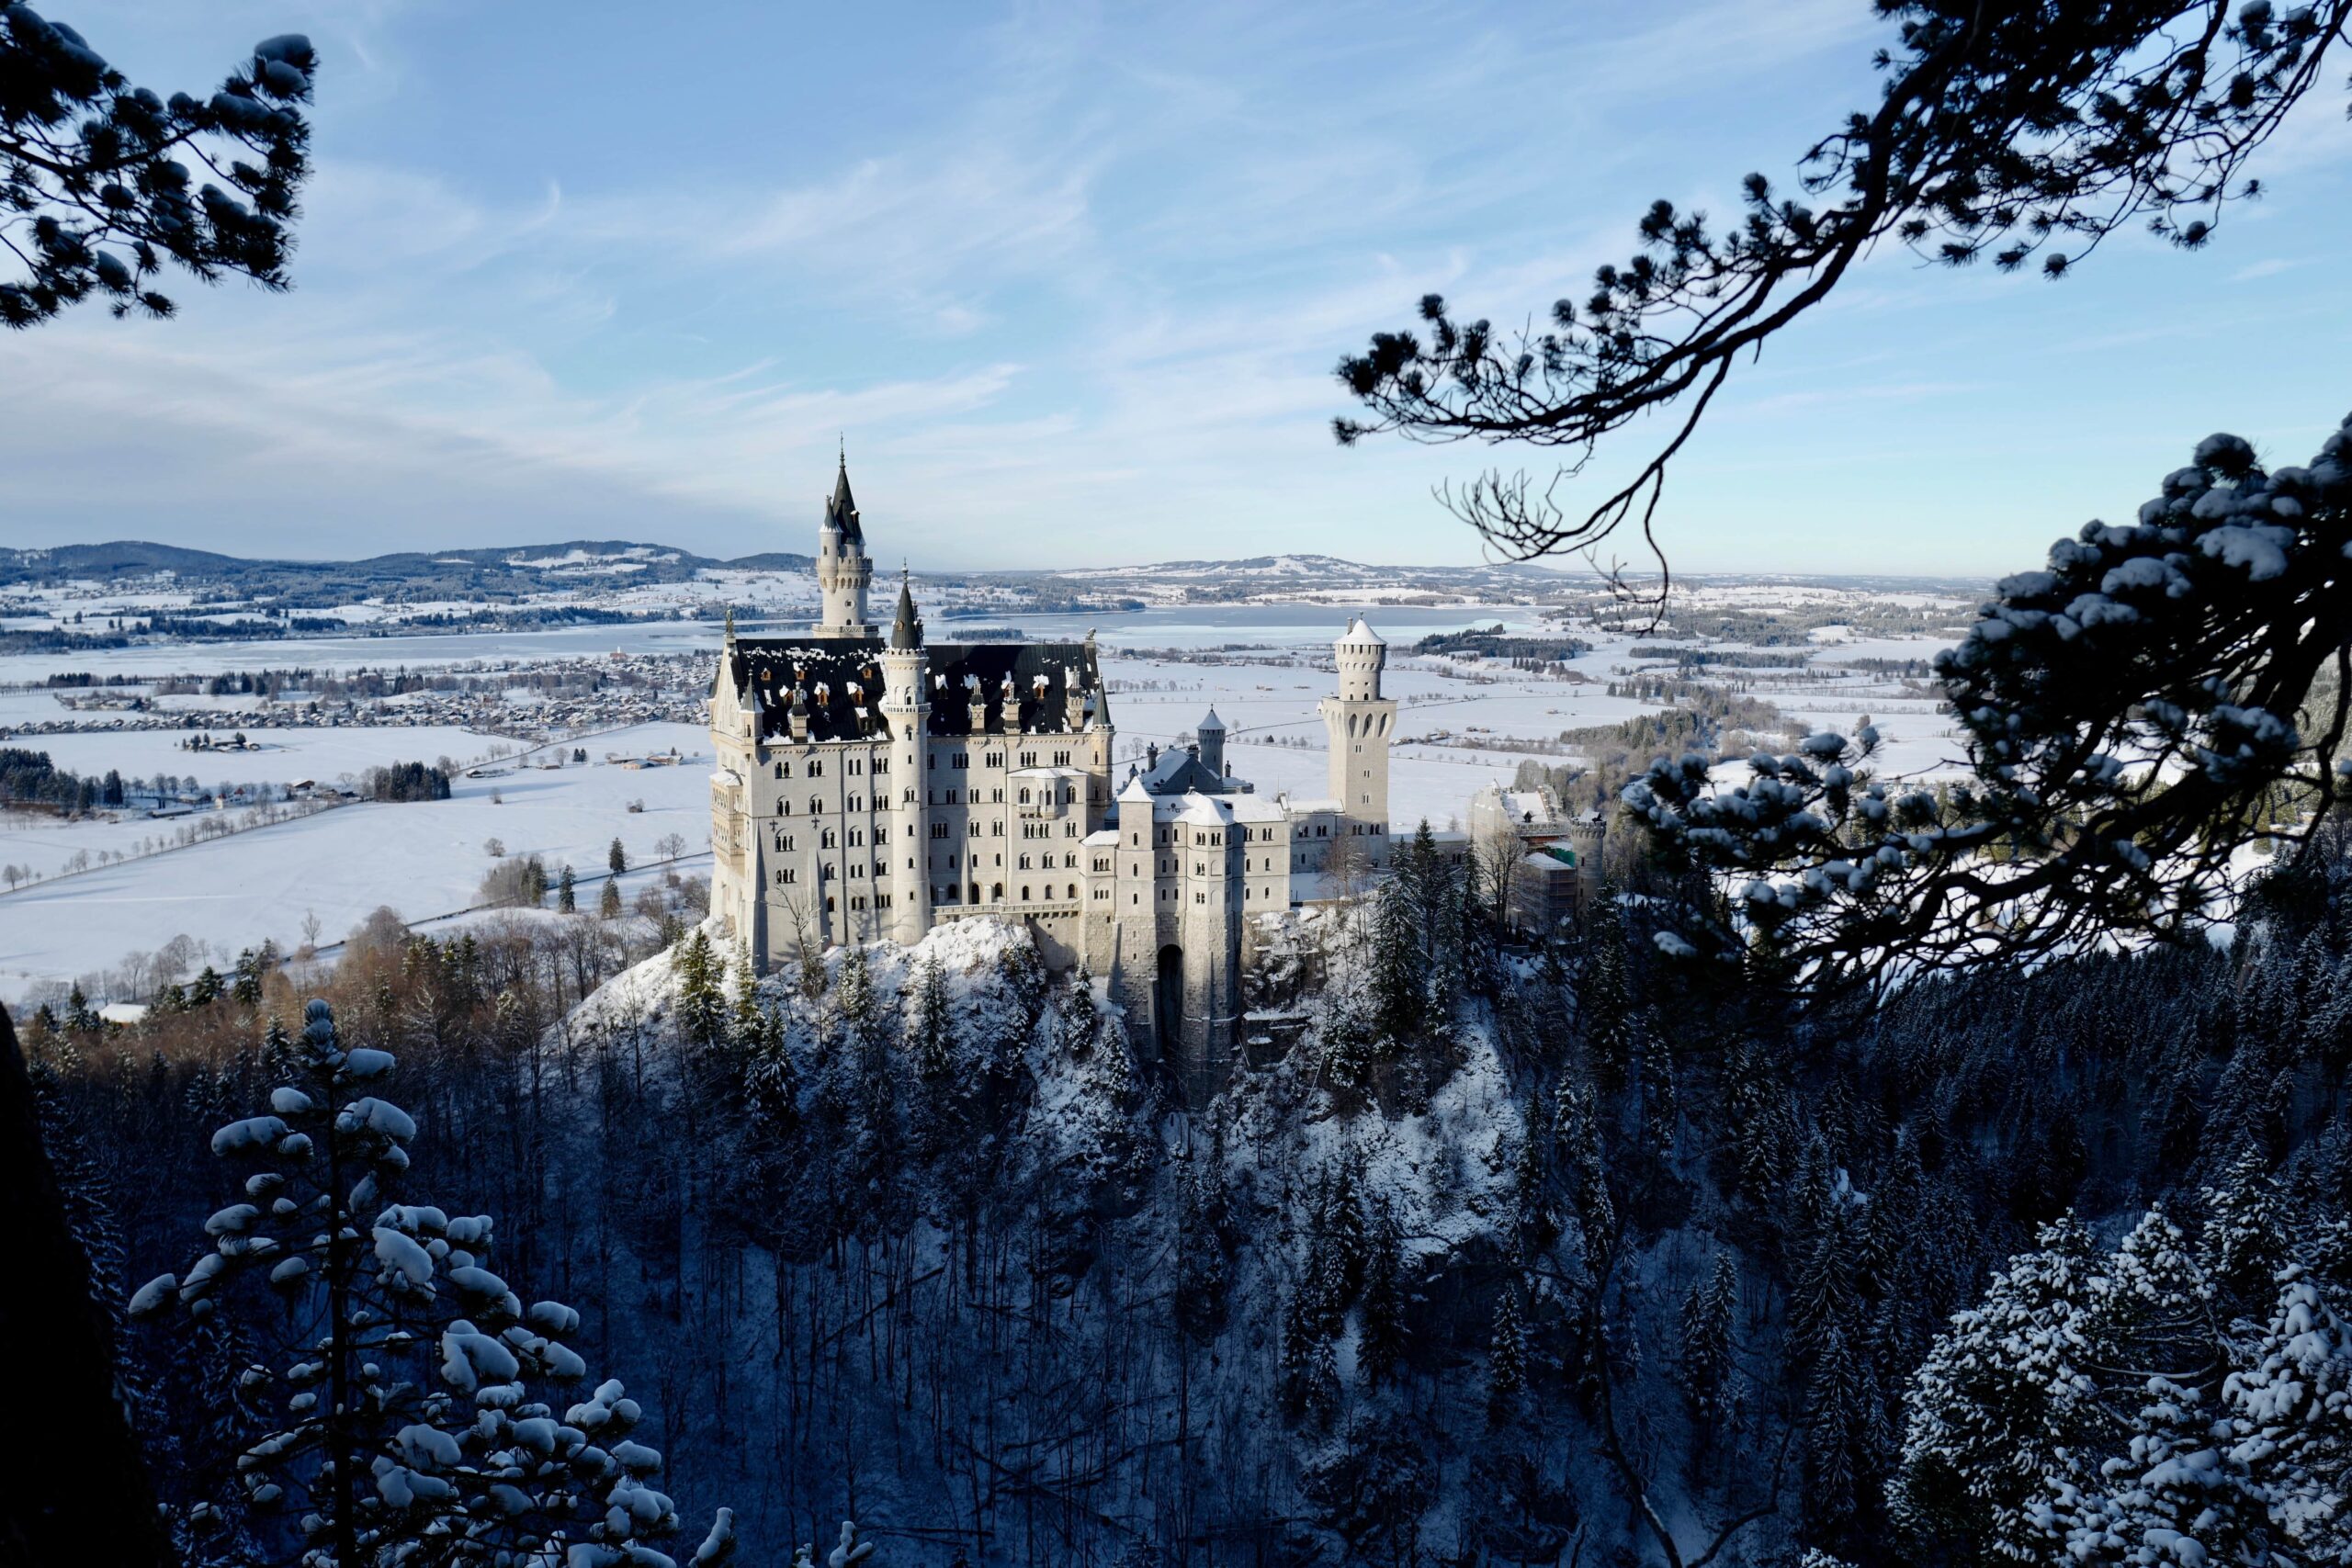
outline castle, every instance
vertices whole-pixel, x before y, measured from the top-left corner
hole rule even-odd
[[[1388,757],[1397,705],[1381,694],[1386,645],[1360,616],[1335,643],[1339,689],[1318,705],[1329,740],[1329,799],[1263,798],[1229,770],[1224,725],[1211,709],[1189,746],[1151,750],[1114,787],[1113,719],[1095,642],[931,644],[903,574],[888,634],[867,619],[872,569],[843,461],[821,521],[817,565],[823,618],[805,635],[738,637],[730,615],[710,695],[714,752],[712,911],[750,951],[756,970],[832,943],[887,939],[911,945],[940,921],[973,918],[1023,923],[1055,968],[1084,962],[1122,1006],[1139,1053],[1166,1062],[1188,1100],[1203,1100],[1224,1082],[1241,1040],[1241,972],[1254,917],[1334,896],[1388,859]]]

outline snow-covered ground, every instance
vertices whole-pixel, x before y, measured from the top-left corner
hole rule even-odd
[[[459,781],[450,803],[356,807],[64,877],[56,874],[77,854],[134,854],[175,837],[175,825],[144,818],[63,825],[23,817],[0,818],[0,860],[53,878],[0,897],[0,997],[114,965],[126,951],[152,951],[185,931],[226,954],[267,937],[292,947],[311,912],[330,942],[382,905],[415,920],[469,906],[488,864],[485,839],[579,868],[592,897],[614,833],[641,860],[672,831],[707,851],[709,739],[697,726],[650,725],[586,740],[593,766]],[[1099,625],[1122,773],[1147,745],[1178,743],[1213,705],[1228,726],[1233,768],[1266,795],[1326,796],[1328,759],[1317,704],[1331,688],[1329,646],[1352,614],[1347,606],[1258,604],[1173,606],[1130,616],[1012,616],[1031,637],[1077,637]],[[1421,635],[1500,622],[1516,633],[1547,630],[1535,611],[1512,606],[1390,607],[1368,612],[1392,646],[1386,690],[1401,703],[1392,769],[1391,820],[1444,827],[1466,817],[1469,795],[1532,757],[1554,766],[1577,761],[1558,737],[1658,710],[1662,705],[1608,691],[1635,669],[1676,674],[1659,643],[1568,626],[1595,648],[1571,662],[1581,682],[1510,670],[1506,664],[1413,656]],[[132,731],[41,736],[25,741],[80,773],[193,776],[206,785],[341,780],[379,764],[447,756],[469,766],[514,742],[448,727],[250,729],[261,751],[195,754],[177,749],[185,731]],[[132,649],[82,661],[146,670],[435,665],[484,658],[598,658],[616,647],[717,650],[718,627],[685,623],[397,639],[331,638]],[[1876,637],[1861,642],[1815,641],[1809,669],[1682,671],[1734,681],[1803,728],[1844,729],[1868,713],[1886,739],[1882,773],[1928,774],[1955,756],[1949,719],[1896,677],[1829,669],[1850,659],[1928,659],[1943,643]],[[0,693],[0,728],[62,713],[47,691]],[[628,771],[600,761],[609,752],[649,752],[674,746],[690,760],[679,768]],[[20,656],[2,676],[43,673],[53,660]],[[938,622],[933,637],[949,640],[985,623]]]
[[[696,852],[707,852],[709,748],[707,731],[681,725],[647,725],[590,741],[592,764],[456,781],[449,802],[363,804],[0,893],[0,997],[16,998],[39,982],[63,980],[115,964],[126,952],[155,950],[185,932],[223,955],[270,938],[289,951],[300,943],[306,916],[316,914],[323,942],[337,940],[381,905],[413,920],[469,907],[492,862],[482,845],[495,836],[512,855],[540,853],[553,869],[568,862],[581,874],[583,900],[594,899],[616,834],[634,861],[652,860],[657,840],[676,832]],[[78,847],[124,848],[172,827],[139,817],[119,823],[33,828],[12,818],[0,832],[0,861],[63,860],[44,840],[54,834]],[[418,757],[418,729],[289,731],[333,741],[349,766]],[[52,737],[42,742],[86,740],[113,765],[172,769],[171,761],[130,763],[129,743],[153,739],[168,749],[170,736]],[[631,770],[601,761],[606,751],[646,753],[675,746],[685,757],[678,766]],[[87,757],[58,755],[61,765],[85,767]],[[479,756],[485,740],[456,731]],[[244,757],[212,759],[233,772]],[[330,752],[324,744],[310,752],[314,761]]]

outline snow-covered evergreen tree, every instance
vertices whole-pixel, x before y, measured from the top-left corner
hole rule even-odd
[[[1681,1369],[1685,1393],[1703,1430],[1724,1413],[1734,1364],[1736,1316],[1738,1295],[1737,1269],[1730,1250],[1718,1248],[1705,1280],[1693,1286],[1686,1295],[1681,1314]]]
[[[662,1562],[648,1545],[678,1530],[672,1503],[650,1484],[662,1457],[628,1437],[642,1413],[614,1380],[563,1408],[550,1391],[584,1382],[585,1365],[560,1338],[578,1329],[578,1314],[552,1301],[526,1306],[488,1267],[492,1222],[402,1201],[415,1122],[376,1091],[395,1066],[389,1052],[343,1046],[327,1003],[308,1007],[296,1080],[271,1092],[269,1111],[222,1125],[211,1139],[214,1153],[252,1168],[243,1201],[219,1210],[205,1225],[211,1244],[185,1272],[152,1279],[130,1300],[135,1317],[176,1308],[201,1324],[230,1306],[258,1334],[270,1325],[277,1348],[247,1371],[241,1388],[260,1432],[235,1461],[256,1537],[308,1568],[383,1568],[417,1562],[526,1562],[560,1556],[576,1568]],[[700,1562],[721,1562],[729,1551],[731,1518],[722,1510]]]

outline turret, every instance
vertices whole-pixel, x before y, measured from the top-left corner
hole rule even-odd
[[[1204,767],[1214,773],[1222,775],[1226,773],[1225,751],[1227,727],[1212,707],[1196,728],[1199,758]]]
[[[931,881],[928,862],[928,800],[922,771],[930,711],[928,665],[922,619],[917,613],[904,570],[889,642],[880,658],[886,682],[881,708],[889,732],[889,784],[885,789],[877,779],[876,804],[888,807],[892,828],[886,874],[891,903],[884,926],[900,944],[914,945],[931,927]]]
[[[1382,696],[1381,679],[1386,657],[1386,643],[1358,615],[1334,647],[1339,691],[1317,705],[1328,728],[1329,792],[1338,800],[1351,836],[1360,839],[1367,862],[1385,863],[1387,854],[1389,753],[1397,704]]]
[[[862,637],[876,636],[876,629],[867,619],[871,564],[865,552],[861,518],[847,480],[844,451],[832,494],[827,502],[820,529],[816,570],[823,597],[823,614],[814,635],[822,637]]]

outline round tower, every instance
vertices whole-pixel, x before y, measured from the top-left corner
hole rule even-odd
[[[1604,877],[1603,858],[1606,821],[1601,812],[1597,810],[1571,818],[1566,825],[1567,839],[1576,858],[1577,893],[1579,907],[1587,907],[1597,895]]]
[[[1213,773],[1223,776],[1225,773],[1225,748],[1227,727],[1212,707],[1197,726],[1198,757],[1204,767]]]
[[[876,627],[867,621],[871,565],[865,548],[861,519],[846,477],[845,450],[842,456],[835,489],[827,502],[820,528],[816,570],[823,598],[822,617],[814,633],[820,637],[865,637],[876,636]]]
[[[1386,659],[1386,642],[1359,615],[1334,646],[1339,690],[1318,705],[1328,733],[1329,789],[1347,822],[1349,835],[1362,838],[1365,859],[1374,863],[1385,862],[1388,833],[1389,757],[1397,705],[1382,694],[1381,679]]]
[[[881,660],[886,685],[882,707],[890,733],[889,819],[893,829],[888,860],[891,908],[884,926],[902,946],[919,942],[931,926],[927,795],[922,770],[926,746],[929,678],[922,620],[916,612],[904,571],[891,633]]]

